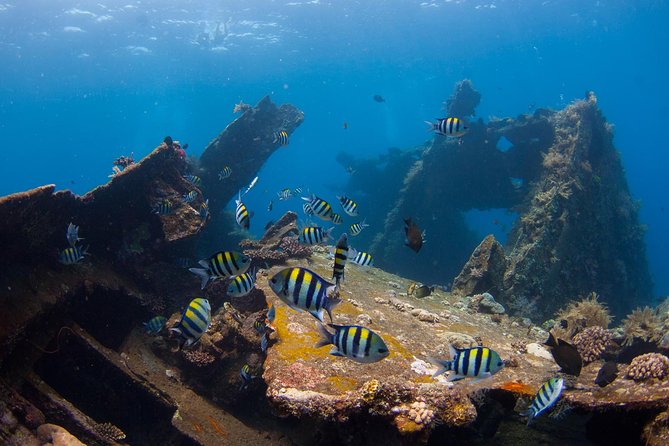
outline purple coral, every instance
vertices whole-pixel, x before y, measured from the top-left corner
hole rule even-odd
[[[664,379],[669,373],[669,358],[659,353],[648,353],[635,357],[632,361],[627,371],[627,377],[638,381],[650,378]]]
[[[610,331],[598,326],[591,326],[593,327],[588,327],[574,337],[573,341],[586,364],[599,359],[606,349],[612,337]]]

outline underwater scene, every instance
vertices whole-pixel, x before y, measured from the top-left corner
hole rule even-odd
[[[666,176],[667,156],[669,1],[375,0],[0,0],[0,234],[0,444],[9,446],[136,445],[669,445],[669,286]]]

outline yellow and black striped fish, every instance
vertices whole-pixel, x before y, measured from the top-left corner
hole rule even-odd
[[[195,191],[193,190],[188,193],[183,195],[183,201],[186,203],[190,203],[194,201],[197,197],[198,195],[197,191]]]
[[[214,279],[239,275],[245,273],[251,265],[251,259],[247,256],[235,251],[222,251],[214,254],[207,259],[203,259],[198,262],[203,268],[189,268],[189,271],[201,278],[201,288],[203,289],[209,281]]]
[[[350,199],[345,196],[341,196],[337,197],[346,213],[351,216],[357,216],[358,214],[358,207],[357,203]]]
[[[439,366],[439,370],[433,374],[434,377],[447,371],[455,372],[449,376],[448,381],[456,381],[468,377],[476,378],[476,381],[489,377],[496,373],[504,367],[504,363],[495,351],[486,347],[477,347],[465,349],[457,349],[449,345],[452,360],[446,360],[430,359],[430,361]]]
[[[552,378],[541,386],[531,406],[525,411],[520,414],[522,416],[527,416],[528,418],[527,424],[529,425],[533,418],[534,418],[553,405],[559,398],[563,390],[564,384],[563,378]]]
[[[69,247],[63,250],[59,254],[59,260],[61,264],[67,265],[71,265],[76,264],[83,260],[87,252],[83,250],[78,245],[73,247]]]
[[[350,228],[352,236],[356,236],[360,234],[360,233],[365,228],[369,226],[364,219],[361,223],[355,223],[350,226]]]
[[[456,137],[460,137],[464,135],[468,129],[468,128],[462,120],[458,118],[452,117],[446,118],[437,118],[437,123],[433,123],[428,121],[424,121],[430,126],[430,130],[433,130],[437,133],[446,136]]]
[[[219,181],[221,181],[230,177],[232,173],[232,169],[228,166],[224,166],[223,168],[218,174]]]
[[[285,130],[282,130],[273,134],[273,144],[279,143],[281,146],[285,146],[289,143],[288,134]]]
[[[331,219],[332,209],[331,205],[326,201],[312,194],[310,197],[302,197],[303,200],[307,201],[314,215],[315,215],[322,219],[327,221]]]
[[[306,244],[311,245],[319,244],[330,239],[331,233],[334,228],[330,228],[324,231],[322,227],[305,227],[300,231],[299,241]]]
[[[365,252],[358,252],[354,250],[351,254],[351,261],[356,264],[359,265],[364,266],[368,266],[372,265],[373,261],[372,256],[369,254]]]
[[[297,267],[292,267],[283,269],[273,276],[269,281],[270,288],[275,292],[280,299],[290,307],[298,311],[306,310],[320,321],[323,322],[323,312],[326,311],[332,321],[332,316],[331,311],[340,301],[336,296],[336,286],[324,279],[314,272],[305,268]]]
[[[389,355],[389,349],[381,337],[372,331],[364,327],[358,326],[342,326],[331,324],[328,325],[335,330],[335,333],[330,333],[321,323],[317,323],[317,327],[321,336],[320,340],[314,347],[319,348],[323,346],[332,344],[334,346],[329,353],[334,356],[344,356],[361,363],[371,363],[379,361],[383,359]]]
[[[236,221],[243,229],[248,230],[250,226],[250,220],[251,216],[249,213],[247,208],[241,200],[241,192],[238,198],[235,202],[236,202]]]
[[[251,372],[250,366],[246,363],[241,369],[240,374],[241,380],[242,378],[242,382],[240,386],[239,391],[246,389],[251,382],[256,376],[252,375]]]
[[[338,225],[342,223],[342,218],[340,215],[333,212],[330,215],[332,223]]]
[[[201,298],[195,298],[190,302],[188,306],[184,311],[180,320],[175,327],[171,328],[170,331],[178,334],[185,339],[184,347],[188,347],[197,342],[209,327],[211,320],[211,308],[207,299]]]
[[[246,295],[250,293],[255,286],[256,278],[255,269],[254,271],[245,273],[231,277],[231,281],[228,287],[227,292],[228,295],[234,297],[241,297]]]
[[[349,252],[348,242],[346,233],[343,233],[333,251],[334,256],[333,277],[335,279],[335,283],[339,286],[340,281],[344,279],[344,270],[346,262],[348,258]]]
[[[172,204],[170,200],[166,199],[165,199],[161,201],[154,207],[154,213],[160,215],[167,215],[171,213],[172,211]]]
[[[200,187],[202,183],[202,181],[200,177],[199,176],[188,174],[190,175],[185,175],[184,178],[185,179],[193,185],[197,187]]]

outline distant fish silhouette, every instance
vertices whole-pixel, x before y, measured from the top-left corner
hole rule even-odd
[[[552,333],[549,333],[549,339],[543,344],[549,347],[552,355],[556,363],[561,367],[561,371],[567,374],[575,376],[579,376],[582,368],[582,359],[576,347],[569,343],[561,339],[557,339]]]
[[[424,231],[421,231],[419,227],[413,222],[411,218],[408,218],[404,220],[405,222],[405,228],[406,240],[405,245],[417,253],[419,252],[423,245],[424,241]]]
[[[169,147],[171,147],[173,145],[173,141],[171,137],[172,136],[166,136],[163,142]]]
[[[373,96],[373,99],[377,102],[381,103],[386,102],[384,98],[380,95],[377,94]]]

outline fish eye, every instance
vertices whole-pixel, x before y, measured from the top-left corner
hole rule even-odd
[[[277,281],[277,279],[275,278],[271,278],[270,281],[272,283],[276,283]]]
[[[383,348],[379,348],[378,351],[380,353],[387,353],[388,351],[388,350]]]

